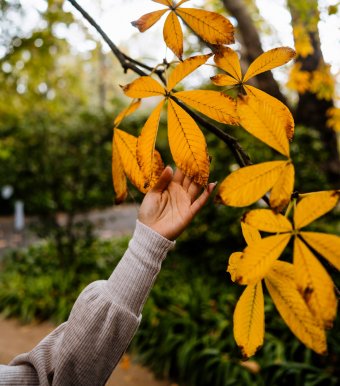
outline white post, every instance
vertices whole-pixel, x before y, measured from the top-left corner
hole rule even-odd
[[[15,212],[14,225],[14,229],[17,231],[21,231],[23,230],[25,225],[24,210],[24,205],[23,201],[17,200],[19,201],[15,201]]]

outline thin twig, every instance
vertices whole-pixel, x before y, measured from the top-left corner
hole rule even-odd
[[[99,33],[108,45],[115,56],[116,56],[125,72],[129,69],[141,76],[151,75],[143,71],[146,70],[156,74],[160,78],[164,85],[166,85],[166,81],[164,77],[164,71],[157,69],[156,70],[130,57],[119,50],[119,49],[102,29],[88,13],[74,0],[68,0]],[[205,129],[214,134],[226,144],[232,152],[238,164],[242,167],[252,164],[248,155],[241,146],[237,140],[237,139],[226,133],[216,126],[204,119],[203,117],[191,110],[186,106],[175,98],[174,98],[179,105],[197,122],[201,124]],[[143,70],[139,67],[145,68]]]

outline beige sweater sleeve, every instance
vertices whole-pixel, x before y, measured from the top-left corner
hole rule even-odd
[[[66,386],[70,385],[93,386],[104,385],[124,352],[128,346],[138,327],[141,319],[141,312],[146,299],[161,268],[161,264],[169,250],[174,246],[174,242],[169,241],[137,220],[136,229],[126,252],[108,280],[93,282],[83,290],[74,305],[68,320],[57,328],[37,345],[31,352],[22,354],[16,357],[8,366],[0,365],[0,386],[37,385],[44,385]]]

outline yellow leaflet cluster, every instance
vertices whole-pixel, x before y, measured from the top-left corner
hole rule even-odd
[[[132,25],[138,28],[140,32],[146,31],[153,25],[167,12],[169,12],[164,24],[163,33],[163,37],[166,44],[178,58],[182,59],[183,51],[183,34],[179,18],[187,25],[203,40],[208,43],[215,45],[231,44],[234,43],[234,28],[228,19],[216,13],[198,9],[186,8],[180,6],[189,0],[183,0],[178,2],[165,0],[152,0],[167,7],[167,9],[152,12],[144,15],[137,20],[132,22]]]
[[[241,252],[234,252],[229,259],[228,271],[231,275],[232,280],[247,286],[236,307],[234,317],[234,333],[235,339],[245,357],[253,355],[258,347],[262,346],[264,334],[263,319],[264,321],[261,280],[264,279],[267,288],[280,314],[295,335],[308,347],[321,354],[327,351],[325,329],[331,328],[336,315],[337,303],[333,283],[331,278],[316,256],[315,252],[319,254],[338,270],[340,269],[340,237],[330,234],[306,231],[301,229],[331,210],[337,205],[340,195],[338,190],[311,193],[303,195],[295,207],[292,223],[284,216],[269,209],[255,209],[245,214],[242,220],[242,231],[248,246]],[[294,241],[293,264],[277,261],[292,237]],[[262,238],[259,231],[276,234]]]

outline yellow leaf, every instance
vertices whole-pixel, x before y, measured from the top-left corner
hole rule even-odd
[[[135,27],[141,32],[145,32],[147,30],[159,20],[164,13],[168,11],[168,9],[163,9],[165,10],[158,10],[144,15],[137,20],[136,21],[132,21],[131,24]]]
[[[161,110],[164,104],[164,100],[162,100],[153,111],[146,122],[142,130],[140,135],[137,140],[137,160],[143,174],[145,178],[145,183],[149,185],[153,179],[155,150],[155,146],[159,123],[160,118]]]
[[[251,226],[261,231],[269,232],[273,233],[292,232],[292,226],[290,222],[286,217],[279,213],[275,213],[273,210],[267,209],[255,209],[248,212],[243,216],[242,221]]]
[[[166,44],[174,53],[178,58],[182,59],[183,51],[183,35],[181,27],[177,15],[172,10],[167,17],[164,25],[163,32],[163,37]]]
[[[270,295],[276,307],[284,320],[294,334],[308,347],[320,354],[325,354],[327,350],[325,333],[317,321],[308,308],[297,288],[294,277],[294,269],[291,264],[277,260],[265,278],[265,282]]]
[[[263,345],[264,335],[264,300],[262,286],[261,282],[256,284],[247,286],[239,299],[234,312],[233,319],[233,329],[235,341],[242,351],[243,357],[248,358],[253,355]]]
[[[299,233],[308,244],[309,245],[326,259],[336,268],[340,271],[340,237],[336,235],[332,234],[327,234],[316,232],[301,232]]]
[[[119,126],[123,119],[131,114],[135,111],[140,107],[141,101],[139,100],[135,101],[133,101],[129,106],[121,111],[117,116],[114,121],[114,126],[117,127]]]
[[[272,111],[272,113],[276,115],[281,122],[281,124],[285,129],[288,140],[292,140],[294,133],[294,129],[295,125],[293,117],[290,111],[287,106],[286,106],[281,102],[277,99],[262,91],[254,87],[246,85],[244,87],[247,93],[252,95],[257,98],[264,103],[267,103]]]
[[[296,237],[294,243],[294,258],[295,278],[297,286],[309,308],[315,317],[319,319],[322,324],[325,328],[331,328],[336,315],[337,307],[337,300],[335,294],[334,285],[331,278],[321,264],[305,244],[300,239]]]
[[[165,89],[155,80],[149,76],[141,76],[130,83],[122,87],[125,94],[126,95],[133,98],[148,98],[146,97],[165,95]]]
[[[168,101],[168,132],[169,144],[172,155],[177,167],[181,169],[185,175],[192,177],[193,181],[201,185],[207,185],[209,174],[209,160],[207,150],[206,142],[203,134],[193,119],[176,103],[170,99]]]
[[[310,193],[304,196],[298,203],[295,210],[294,214],[294,218],[295,228],[299,229],[309,224],[318,218],[325,214],[331,210],[336,206],[339,199],[339,192],[333,190],[329,191],[322,191],[318,192]]]
[[[238,55],[235,51],[228,47],[220,47],[218,51],[214,56],[214,60],[217,66],[223,70],[229,75],[237,82],[232,84],[238,84],[242,82],[242,76],[240,63]]]
[[[281,235],[269,236],[249,245],[244,249],[242,258],[238,266],[236,274],[236,281],[240,284],[254,284],[265,277],[275,260],[277,260],[287,245],[291,237],[291,234],[279,234]]]
[[[254,136],[284,155],[289,157],[289,144],[286,132],[285,120],[282,120],[280,115],[277,114],[276,105],[272,105],[268,100],[259,99],[254,93],[249,93],[245,96],[238,98],[237,103],[237,110],[240,118],[240,122],[244,129]],[[247,90],[251,87],[247,86]]]
[[[229,272],[231,276],[231,280],[235,282],[236,276],[237,267],[240,261],[242,256],[242,252],[235,252],[230,255],[228,263],[227,272]]]
[[[284,168],[280,177],[274,185],[271,191],[270,198],[270,207],[281,211],[289,203],[294,187],[294,179],[295,173],[294,166],[292,162],[288,162]]]
[[[176,4],[176,7],[178,7],[184,3],[190,0],[181,0],[180,2]]]
[[[116,196],[115,199],[115,204],[119,204],[125,200],[127,196],[127,185],[123,167],[117,147],[115,143],[115,136],[113,136],[112,145],[112,172],[113,184]]]
[[[237,80],[230,76],[225,74],[218,74],[214,76],[213,76],[210,78],[215,85],[220,86],[233,86],[239,84],[239,83]]]
[[[234,43],[234,28],[228,19],[216,13],[203,10],[188,8],[177,8],[176,12],[191,29],[206,42],[217,45],[230,44]]]
[[[171,7],[172,5],[172,1],[170,0],[151,0],[154,2],[162,4],[166,6]]]
[[[174,96],[182,101],[186,104],[202,113],[203,114],[219,122],[226,124],[236,125],[238,121],[236,110],[236,104],[234,100],[230,97],[222,93],[217,91],[207,90],[191,90],[189,91],[184,91],[175,93]]]
[[[271,161],[263,163],[244,167],[230,174],[221,184],[218,192],[218,196],[225,205],[241,207],[250,205],[260,199],[264,194],[270,190],[280,176],[281,173],[287,161]]]
[[[241,227],[243,236],[248,246],[249,245],[250,245],[260,240],[261,240],[261,236],[259,232],[255,227],[251,226],[244,222],[241,222]]]
[[[286,63],[295,57],[296,53],[292,48],[288,47],[278,47],[280,48],[275,48],[263,53],[252,62],[249,67],[244,77],[243,81],[245,82],[251,78],[259,74],[277,67],[282,65]]]
[[[123,167],[125,173],[129,179],[142,193],[146,193],[147,190],[144,186],[145,181],[143,175],[137,162],[136,154],[137,142],[137,138],[119,129],[115,129],[115,143],[118,150]]]
[[[178,83],[192,72],[205,63],[209,58],[211,54],[205,55],[198,55],[187,59],[177,65],[170,75],[167,84],[167,88],[170,92]]]

